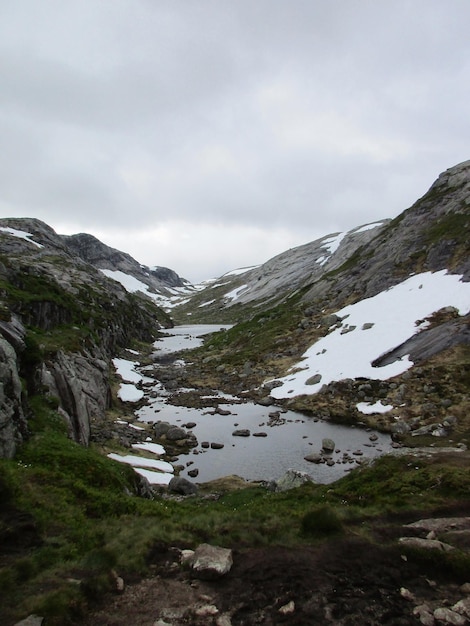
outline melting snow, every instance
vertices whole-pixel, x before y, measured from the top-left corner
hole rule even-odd
[[[377,227],[383,224],[385,222],[381,221],[380,221],[365,225],[351,232],[355,234],[367,231]]]
[[[246,284],[235,289],[224,295],[224,299],[233,301],[237,299],[241,293],[243,291],[247,288]]]
[[[149,483],[155,485],[168,485],[173,477],[173,474],[169,473],[161,472],[157,472],[140,468],[134,468],[135,471],[142,476],[147,479]]]
[[[360,412],[364,414],[385,413],[393,409],[393,405],[384,405],[379,401],[375,403],[359,403],[355,406]]]
[[[133,448],[145,450],[154,454],[158,455],[162,455],[166,452],[165,451],[164,447],[160,444],[154,443],[137,443],[132,445]]]
[[[143,398],[144,394],[142,390],[136,388],[135,384],[130,383],[140,383],[144,378],[134,369],[138,362],[131,361],[124,359],[114,358],[113,363],[117,371],[117,374],[123,379],[124,383],[121,384],[118,393],[118,397],[123,401],[132,402],[136,402]]]
[[[134,467],[150,468],[156,470],[164,472],[173,473],[174,469],[170,463],[157,459],[150,459],[134,455],[121,455],[114,453],[109,453],[107,456],[112,459],[120,462],[132,465]]]
[[[361,377],[384,380],[400,374],[413,365],[408,356],[382,367],[373,367],[372,363],[379,357],[400,345],[422,329],[415,323],[446,306],[454,306],[462,316],[470,311],[470,282],[461,282],[461,276],[449,274],[444,270],[434,273],[428,272],[412,276],[403,282],[374,296],[339,310],[336,314],[345,321],[337,328],[311,346],[304,354],[301,362],[292,368],[301,370],[281,378],[282,385],[273,389],[271,395],[275,398],[284,398],[304,394],[313,394],[319,391],[324,384],[343,379]],[[306,381],[317,374],[322,377],[316,384],[307,385]]]
[[[121,401],[126,402],[136,402],[142,399],[144,395],[143,391],[136,388],[135,385],[129,384],[121,384],[120,388],[117,394]]]
[[[30,238],[34,236],[33,234],[23,231],[8,227],[0,227],[0,231],[4,232],[11,235],[25,240],[40,248],[44,247],[43,245],[36,242]]]

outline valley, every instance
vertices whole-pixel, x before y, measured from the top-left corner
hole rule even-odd
[[[160,626],[324,623],[337,625],[466,624],[470,619],[470,483],[469,460],[470,432],[470,254],[470,165],[468,161],[444,171],[424,195],[397,217],[333,234],[283,253],[256,268],[239,269],[195,287],[168,268],[148,268],[88,235],[62,236],[38,219],[0,219],[0,619],[6,626],[88,624]],[[199,577],[191,553],[208,544],[230,552],[231,568],[213,581]],[[182,351],[182,337],[190,340],[190,349]]]

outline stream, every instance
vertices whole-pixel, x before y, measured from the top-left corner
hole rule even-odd
[[[135,413],[140,421],[150,423],[163,420],[181,426],[189,422],[195,423],[192,430],[198,441],[198,446],[186,454],[179,455],[178,464],[185,466],[180,475],[196,482],[205,482],[232,474],[240,476],[248,480],[277,480],[290,468],[308,473],[315,482],[326,484],[338,479],[366,458],[373,458],[392,451],[391,436],[358,427],[344,426],[306,416],[293,411],[281,411],[278,420],[270,419],[269,414],[281,410],[275,406],[267,407],[249,402],[237,403],[239,399],[220,393],[216,396],[224,399],[221,408],[231,412],[227,415],[211,414],[211,409],[196,409],[167,404],[168,391],[157,381],[153,387],[146,387],[145,396],[149,402]],[[202,345],[205,335],[228,327],[221,325],[193,325],[177,327],[163,331],[167,336],[155,342],[155,361],[171,358],[171,354]],[[330,464],[309,462],[303,458],[307,455],[320,452],[323,438],[331,438],[335,443],[335,450],[331,456]],[[202,447],[202,442],[223,444],[223,448],[215,449]],[[250,436],[234,436],[233,431],[248,428]],[[188,471],[198,469],[197,478],[189,478]],[[184,362],[175,360],[175,364],[184,367]],[[145,368],[140,371],[145,377]]]

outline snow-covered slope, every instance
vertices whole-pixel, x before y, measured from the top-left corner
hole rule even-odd
[[[153,299],[162,308],[171,308],[175,300],[181,301],[181,296],[193,293],[195,290],[189,281],[180,277],[177,273],[168,268],[156,266],[150,267],[141,264],[129,255],[106,245],[91,235],[83,233],[75,235],[61,237],[69,250],[104,273],[108,277],[118,282],[129,292],[141,292]]]
[[[278,399],[316,393],[325,385],[337,380],[363,378],[386,380],[404,372],[414,364],[409,354],[399,355],[384,365],[380,365],[381,357],[393,351],[419,333],[426,333],[430,317],[438,311],[451,306],[461,316],[470,313],[470,282],[462,282],[462,276],[443,272],[427,272],[415,275],[398,284],[375,295],[334,312],[337,320],[329,329],[329,333],[309,347],[303,355],[300,361],[291,368],[291,373],[280,379],[277,387],[272,390],[272,396]]]
[[[192,320],[207,319],[212,315],[218,316],[218,321],[222,321],[228,317],[239,314],[240,309],[254,307],[258,309],[278,303],[297,290],[302,289],[316,282],[327,273],[335,270],[343,264],[361,247],[365,246],[384,229],[390,220],[384,220],[358,227],[349,232],[329,234],[317,240],[286,251],[258,266],[233,270],[210,282],[194,297],[178,306],[176,313],[182,319],[186,313],[190,315]],[[236,305],[237,313],[232,310]]]

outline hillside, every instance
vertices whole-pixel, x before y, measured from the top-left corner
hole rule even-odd
[[[111,401],[111,373],[108,360],[121,348],[130,346],[135,341],[150,341],[162,326],[171,326],[171,320],[152,300],[141,293],[129,293],[117,282],[108,278],[95,267],[76,255],[74,247],[68,247],[68,239],[56,234],[50,227],[37,219],[0,219],[0,296],[1,300],[0,343],[4,365],[1,381],[8,392],[1,400],[0,456],[13,457],[17,444],[27,437],[31,398],[44,394],[54,398],[67,422],[72,437],[81,443],[88,444],[91,420],[102,418]]]
[[[468,397],[470,282],[470,162],[465,162],[443,173],[424,196],[394,220],[323,239],[290,251],[247,273],[224,277],[195,296],[184,308],[191,320],[199,319],[203,310],[224,320],[234,314],[243,320],[229,331],[208,341],[193,369],[194,380],[227,390],[250,390],[252,397],[259,399],[270,396],[272,401],[319,416],[346,422],[365,421],[381,428],[423,435],[440,432],[467,443],[470,430]],[[329,256],[324,241],[332,243],[337,244]]]

